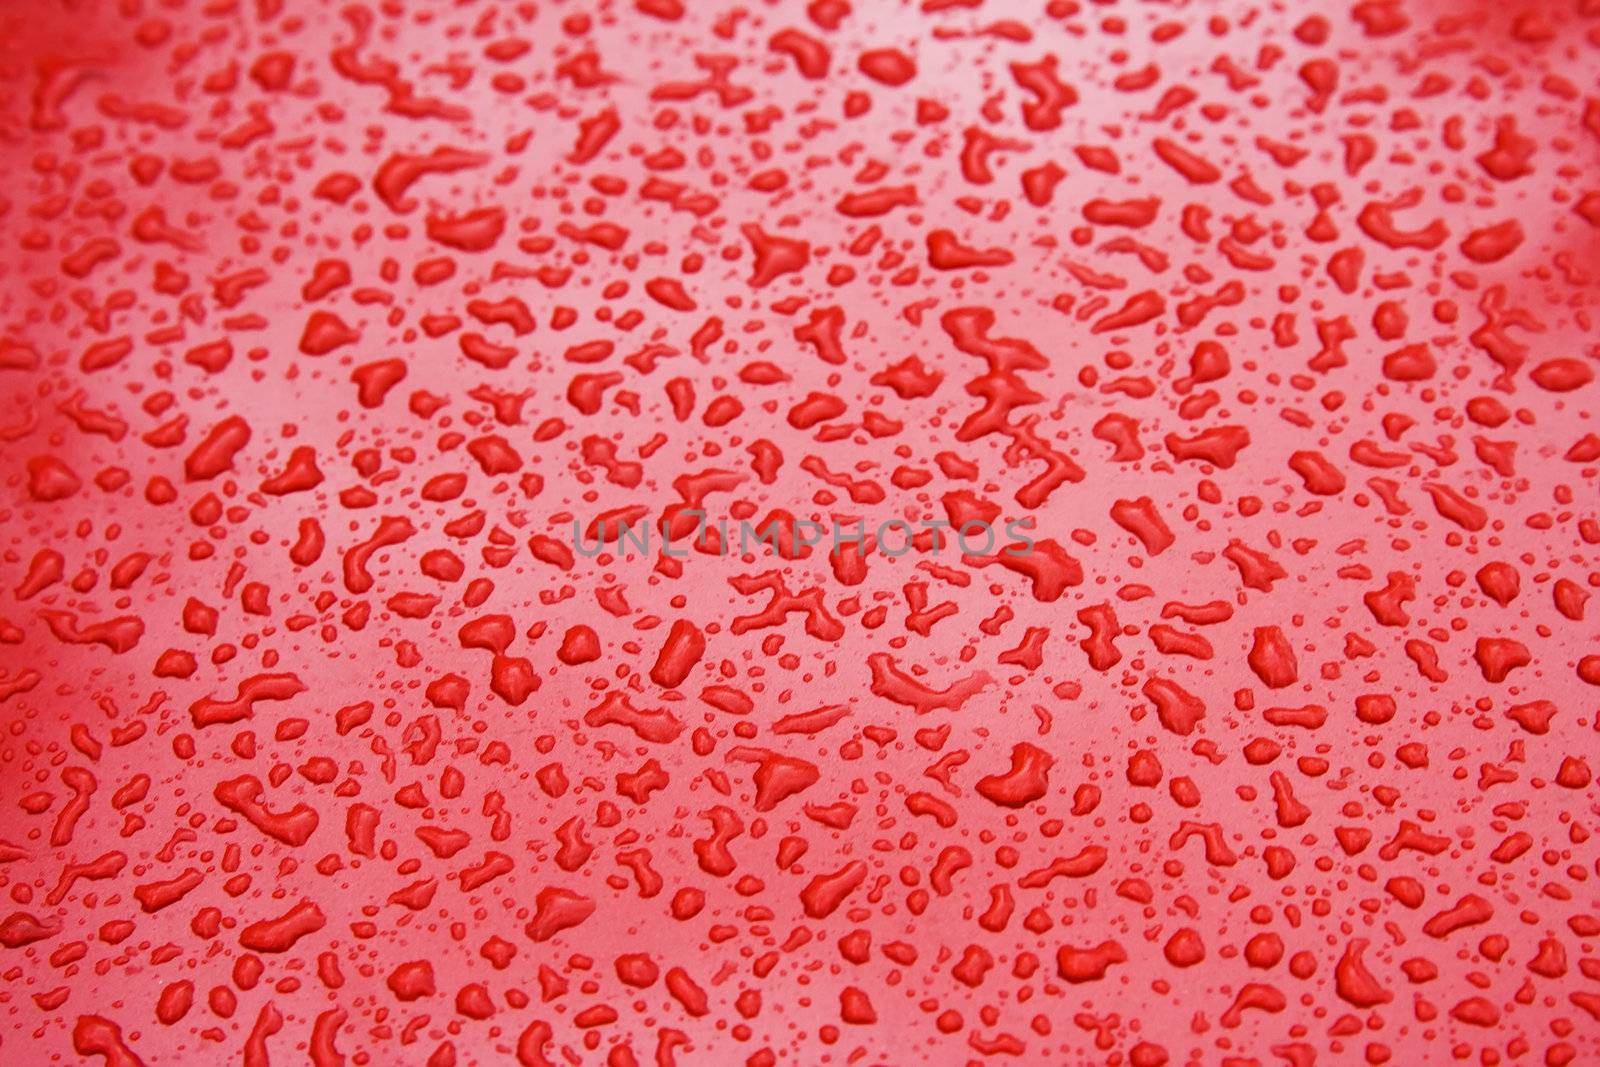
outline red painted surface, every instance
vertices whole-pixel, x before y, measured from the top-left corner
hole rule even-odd
[[[1594,842],[1600,535],[1595,306],[1600,293],[1600,7],[1595,4],[1015,2],[1011,0],[351,4],[304,0],[28,1],[0,10],[0,1057],[6,1064],[962,1064],[1576,1064],[1600,1061],[1600,856]],[[886,527],[883,544],[739,546],[738,524],[1029,520],[1033,550],[1020,556]],[[650,550],[575,551],[625,521],[652,527]]]

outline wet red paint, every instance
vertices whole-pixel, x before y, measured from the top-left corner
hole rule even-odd
[[[1599,653],[1589,600],[1600,581],[1595,313],[1600,283],[1600,5],[1584,0],[1507,7],[1434,0],[1258,5],[1003,0],[339,4],[317,0],[29,0],[0,10],[0,727],[0,1062],[626,1065],[634,1063],[1576,1064],[1600,1061],[1600,858],[1593,840]],[[921,524],[1031,520],[1032,553],[966,546]],[[804,524],[860,521],[883,538],[806,545]],[[619,528],[649,523],[649,549],[615,551]],[[775,545],[741,545],[742,522],[775,530]]]

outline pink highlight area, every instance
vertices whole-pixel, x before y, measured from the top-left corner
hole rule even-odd
[[[1596,847],[1600,432],[1600,3],[1489,5],[1430,0],[1191,5],[1110,0],[764,0],[760,3],[245,0],[37,0],[0,9],[0,1064],[144,1065],[1104,1064],[1108,1067],[1600,1063],[1600,847]]]

